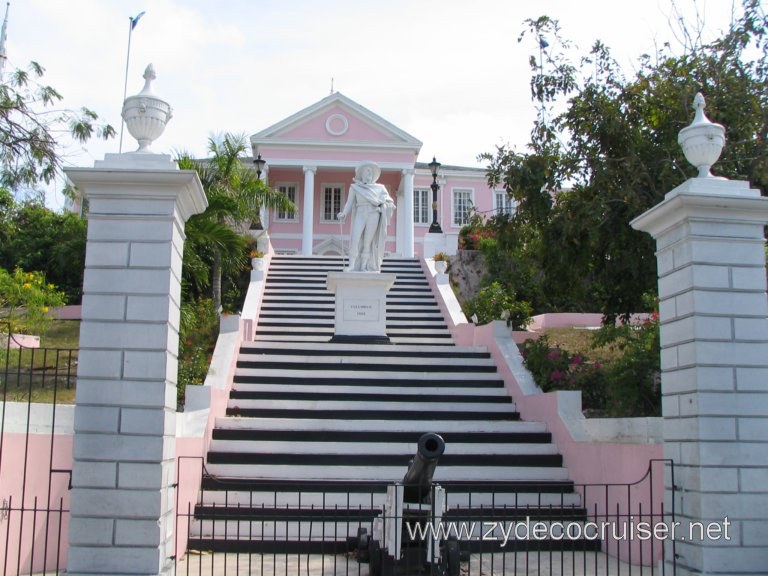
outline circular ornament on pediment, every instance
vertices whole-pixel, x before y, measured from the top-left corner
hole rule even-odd
[[[349,123],[347,118],[343,115],[338,113],[334,113],[327,118],[325,124],[326,129],[329,134],[335,136],[340,136],[345,134],[349,128]]]

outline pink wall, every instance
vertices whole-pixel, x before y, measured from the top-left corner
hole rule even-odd
[[[51,309],[51,315],[55,318],[59,320],[81,320],[81,313],[82,305],[69,305],[58,308]]]
[[[601,485],[582,487],[581,491],[588,513],[596,515],[597,520],[611,520],[610,514],[615,514],[619,508],[623,516],[635,515],[637,521],[650,519],[641,517],[641,512],[648,514],[652,509],[651,502],[653,493],[653,512],[659,516],[663,508],[664,482],[663,467],[659,464],[654,466],[653,482],[640,482],[648,470],[651,461],[663,459],[663,445],[608,442],[586,442],[574,440],[560,413],[560,404],[557,392],[525,395],[510,370],[494,336],[492,324],[475,328],[474,344],[488,347],[511,394],[523,420],[546,422],[566,466],[570,477],[577,485]],[[627,540],[617,543],[611,538],[603,544],[605,551],[624,560],[651,564],[661,559],[663,551],[660,542],[649,541]],[[607,489],[603,486],[608,484],[621,485]],[[626,485],[638,483],[628,490]]]
[[[323,222],[322,190],[325,185],[334,184],[341,184],[344,192],[340,208],[344,207],[354,175],[353,170],[321,169],[316,170],[315,179],[313,222],[313,232],[316,237],[314,244],[317,244],[327,237],[336,237],[348,244],[352,219],[348,218],[341,227],[338,222]],[[273,187],[279,183],[294,183],[298,186],[296,199],[297,209],[296,220],[288,222],[276,220],[274,211],[270,216],[269,229],[275,249],[286,249],[301,250],[302,239],[289,239],[275,238],[274,235],[284,234],[301,235],[304,215],[304,177],[302,169],[276,168],[270,172],[270,183]],[[400,180],[400,173],[384,172],[378,181],[387,187],[393,200],[396,201],[396,193]],[[392,237],[396,234],[396,216],[393,216],[387,230],[388,235]],[[394,241],[387,243],[386,249],[393,252],[396,248]]]
[[[599,327],[602,323],[603,314],[595,313],[549,313],[533,316],[531,324],[527,327],[531,330],[542,330],[550,328],[573,327]]]
[[[223,386],[206,386],[210,395],[210,403],[205,430],[202,435],[176,438],[177,470],[177,486],[176,552],[177,560],[183,557],[189,532],[189,522],[200,492],[202,472],[216,418],[225,414],[230,391],[236,367],[239,349],[246,331],[256,330],[253,324],[240,319],[237,336],[226,373],[216,380]],[[185,417],[179,414],[178,418]]]
[[[646,443],[588,442],[575,440],[561,415],[561,403],[560,392],[526,394],[520,387],[494,334],[494,325],[475,326],[471,324],[454,325],[446,313],[448,306],[441,300],[433,275],[426,273],[457,345],[485,346],[491,354],[523,420],[545,422],[568,470],[570,479],[581,488],[582,497],[589,514],[596,514],[599,520],[603,520],[606,513],[615,515],[617,502],[622,506],[622,514],[634,514],[637,521],[650,521],[648,514],[651,510],[658,515],[662,509],[664,498],[664,470],[661,462],[653,463],[653,481],[643,480],[651,461],[663,459],[663,445]],[[603,550],[624,560],[649,565],[661,559],[663,552],[660,541],[624,541],[618,544],[610,537],[604,544]],[[617,484],[621,487],[605,488],[606,484]],[[427,264],[422,260],[422,268],[428,272]],[[631,509],[626,507],[628,499]]]
[[[45,434],[5,432],[2,439],[2,466],[0,470],[0,503],[4,509],[10,504],[10,510],[7,517],[0,521],[0,558],[4,558],[4,572],[9,574],[39,572],[61,569],[66,565],[69,521],[69,475],[65,473],[48,473],[49,469],[72,470],[72,434]]]
[[[295,183],[297,187],[297,220],[288,222],[276,220],[274,211],[270,216],[269,230],[276,249],[300,250],[304,207],[304,175],[301,167],[289,168],[276,166],[270,170],[269,179],[270,185],[274,186],[280,183]],[[452,196],[454,188],[473,189],[476,210],[490,216],[494,206],[493,195],[487,184],[483,174],[473,176],[453,176],[449,174],[438,193],[438,219],[444,232],[448,234],[458,234],[461,228],[452,224]],[[324,184],[343,184],[345,199],[354,176],[353,169],[319,168],[315,175],[313,230],[316,236],[327,237],[340,236],[347,240],[349,235],[350,220],[346,222],[341,233],[338,224],[322,222],[322,212],[321,189]],[[384,171],[378,181],[388,187],[391,196],[397,204],[397,191],[400,186],[401,172]],[[432,177],[420,171],[415,177],[414,189],[428,189],[432,182]],[[430,206],[428,223],[414,225],[414,239],[422,239],[428,232],[432,215]],[[397,214],[394,214],[387,232],[391,238],[396,237]],[[395,242],[388,242],[387,251],[396,252]],[[293,235],[296,238],[275,238],[274,235]],[[374,160],[381,162],[389,160],[378,155]],[[344,152],[343,160],[354,159]],[[313,151],[313,157],[320,158],[320,152]],[[360,159],[371,159],[364,152]],[[429,200],[431,205],[431,190],[429,190]],[[398,204],[397,209],[402,210],[403,206]],[[304,157],[301,153],[297,152],[297,156]],[[321,239],[316,239],[315,244],[319,243]]]

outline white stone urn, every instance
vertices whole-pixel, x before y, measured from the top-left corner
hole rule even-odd
[[[262,271],[265,269],[265,261],[263,257],[255,257],[251,259],[252,267],[253,270]]]
[[[714,177],[710,171],[711,166],[717,161],[725,144],[725,129],[722,125],[711,122],[704,113],[705,101],[703,94],[698,93],[694,100],[695,117],[691,125],[681,130],[678,137],[678,142],[682,148],[687,160],[699,169],[698,178]]]
[[[168,103],[153,93],[151,83],[156,77],[153,66],[149,63],[144,73],[145,85],[140,93],[126,99],[123,106],[122,117],[125,122],[129,132],[139,143],[138,153],[152,153],[151,145],[163,132],[167,123],[172,118],[172,108]]]
[[[446,261],[442,260],[438,260],[434,262],[435,268],[437,272],[442,274],[446,273],[448,264]]]

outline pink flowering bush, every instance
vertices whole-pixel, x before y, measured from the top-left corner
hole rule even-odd
[[[486,221],[482,214],[472,210],[469,219],[469,223],[460,229],[458,243],[459,250],[479,250],[484,241],[492,241],[496,239],[497,235],[497,231],[495,227]]]
[[[593,414],[618,417],[659,416],[661,398],[660,379],[659,328],[658,315],[656,311],[640,324],[626,324],[605,326],[596,332],[592,339],[593,350],[605,355],[606,362],[602,363],[582,353],[574,353],[552,344],[545,334],[538,340],[528,340],[519,346],[526,366],[532,374],[538,386],[545,391],[558,390],[581,390],[584,410]]]
[[[560,390],[582,390],[582,396],[583,408],[587,410],[605,410],[607,396],[606,387],[607,383],[605,372],[599,362],[591,361],[586,355],[579,353],[573,354],[559,347],[553,347],[546,335],[536,340],[530,339],[524,342],[520,347],[526,366],[533,375],[536,382],[543,391]]]

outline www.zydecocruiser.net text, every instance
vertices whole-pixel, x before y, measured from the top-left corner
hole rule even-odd
[[[592,522],[561,521],[552,521],[548,522],[533,520],[529,517],[524,520],[516,522],[491,521],[475,522],[452,522],[426,523],[406,522],[405,526],[410,539],[423,541],[430,540],[436,541],[448,539],[490,541],[500,542],[503,548],[509,541],[520,540],[603,540],[630,541],[669,540],[688,541],[719,540],[730,541],[730,522],[727,517],[715,522],[652,522],[637,520],[630,516],[628,520]]]

